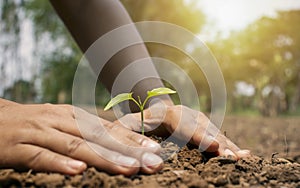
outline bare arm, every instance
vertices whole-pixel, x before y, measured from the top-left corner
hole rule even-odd
[[[80,0],[75,1],[71,0],[50,0],[53,6],[64,22],[67,27],[82,50],[84,52],[99,38],[105,34],[121,26],[132,23],[131,19],[121,3],[117,0],[88,0],[90,1]],[[141,44],[136,44],[126,48],[115,54],[104,67],[101,73],[100,80],[110,92],[112,90],[112,86],[116,78],[122,70],[126,67],[129,75],[135,80],[136,84],[131,90],[135,96],[140,96],[144,99],[146,91],[147,91],[157,87],[162,87],[163,85],[159,77],[151,60],[145,60],[143,65],[143,69],[147,70],[147,74],[157,78],[148,78],[140,81],[138,75],[141,70],[132,68],[129,65],[137,60],[150,57],[145,46],[142,42]],[[130,29],[132,30],[131,37],[141,38],[140,37],[134,25]],[[124,88],[115,88],[113,95],[124,92]],[[171,99],[167,96],[163,96],[162,98],[172,104]],[[118,41],[110,41],[114,43]]]

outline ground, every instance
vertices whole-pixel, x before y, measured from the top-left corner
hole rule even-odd
[[[300,188],[300,139],[299,135],[300,117],[279,118],[243,117],[230,116],[225,119],[222,131],[232,140],[242,148],[250,149],[254,153],[252,157],[247,158],[236,161],[227,158],[219,157],[210,158],[206,155],[201,154],[198,150],[190,146],[182,148],[165,161],[164,169],[159,173],[152,175],[137,174],[131,177],[125,177],[120,175],[113,176],[103,172],[100,172],[93,168],[89,168],[82,174],[74,176],[68,176],[55,173],[17,172],[10,169],[0,170],[0,187],[141,187],[145,188],[152,187],[179,187],[183,188],[188,187],[261,187],[296,187]],[[163,158],[169,152],[177,149],[176,144],[163,142],[164,149],[162,153]]]

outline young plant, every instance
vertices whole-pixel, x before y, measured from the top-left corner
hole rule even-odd
[[[161,95],[172,94],[176,93],[176,91],[174,91],[168,88],[160,87],[162,88],[156,88],[150,91],[147,91],[147,95],[146,99],[142,102],[140,98],[140,96],[138,96],[138,100],[135,100],[132,96],[133,93],[123,93],[118,95],[110,100],[108,104],[105,106],[104,111],[105,111],[118,104],[119,103],[120,103],[127,100],[131,100],[139,107],[141,115],[141,132],[143,136],[144,134],[144,113],[143,113],[145,105],[150,98],[153,97]]]

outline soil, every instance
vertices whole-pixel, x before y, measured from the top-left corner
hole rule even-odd
[[[251,157],[242,159],[236,161],[229,158],[219,157],[215,157],[211,158],[191,146],[185,146],[166,160],[163,170],[156,174],[151,175],[139,174],[129,177],[125,177],[122,175],[110,175],[106,173],[97,171],[95,168],[89,168],[82,174],[74,176],[70,176],[56,173],[18,172],[11,169],[4,169],[0,170],[0,187],[141,187],[145,188],[152,187],[178,187],[182,188],[189,187],[206,187],[210,188],[217,187],[296,187],[300,188],[300,139],[299,135],[300,118],[260,118],[238,117],[226,117],[222,130],[225,134],[242,148],[246,148],[251,150],[253,154]],[[155,138],[162,143],[163,148],[162,157],[166,157],[169,153],[178,149],[177,145],[169,142],[163,142],[161,138]]]

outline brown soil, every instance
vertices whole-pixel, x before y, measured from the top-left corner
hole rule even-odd
[[[197,149],[186,146],[166,160],[164,168],[161,172],[153,175],[146,175],[140,174],[129,177],[125,177],[121,175],[113,176],[103,172],[100,172],[93,168],[90,168],[80,175],[70,176],[55,173],[17,172],[10,169],[0,170],[0,187],[141,187],[145,188],[152,187],[237,187],[300,187],[300,139],[299,135],[300,118],[256,118],[234,117],[227,117],[222,128],[226,135],[237,143],[240,147],[250,149],[254,155],[251,157],[235,161],[231,159],[220,157],[210,158],[200,153]],[[177,150],[176,144],[163,142],[164,149],[162,153],[162,158],[170,152]]]

